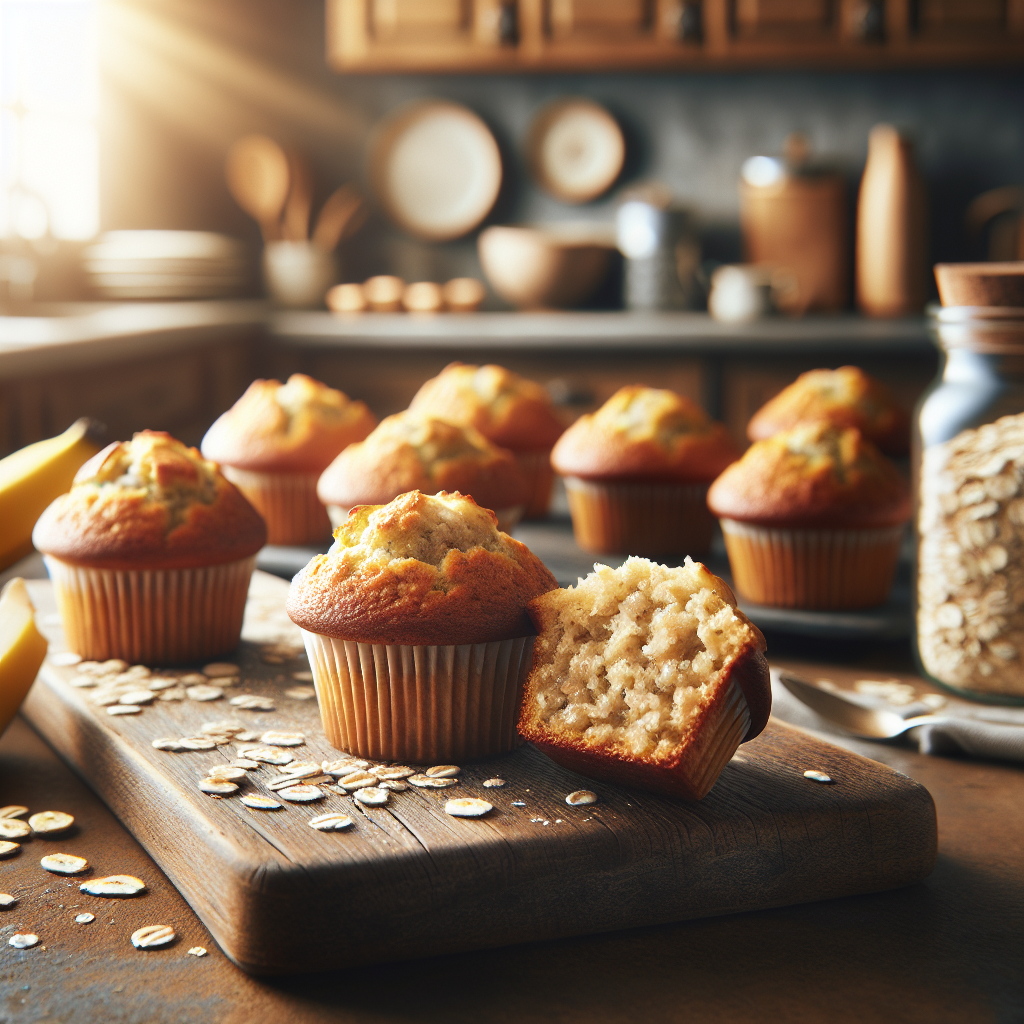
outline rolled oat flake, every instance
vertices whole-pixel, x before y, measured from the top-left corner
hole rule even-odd
[[[90,913],[86,912],[77,915],[74,919],[77,924],[86,924],[91,923],[95,920],[95,916]]]
[[[565,797],[565,803],[571,806],[590,805],[598,803],[598,797],[594,792],[586,790],[578,790],[572,792]]]
[[[229,781],[223,781],[217,778],[208,778],[199,781],[198,786],[201,791],[210,795],[225,796],[233,794],[237,792],[239,788],[236,783]]]
[[[440,789],[447,788],[456,784],[457,780],[453,778],[442,778],[430,777],[423,774],[419,774],[409,777],[406,781],[410,784],[418,788],[433,788]]]
[[[223,692],[222,687],[203,684],[198,684],[186,687],[186,694],[189,699],[199,702],[205,702],[223,698]]]
[[[478,818],[487,814],[493,809],[493,805],[488,802],[478,798],[460,798],[448,800],[445,805],[445,812],[452,816],[470,818]]]
[[[0,858],[5,858],[11,856],[20,850],[20,844],[10,841],[4,840],[0,840]]]
[[[207,951],[204,947],[198,946],[193,946],[187,952],[186,954],[197,957],[202,957],[207,955]]]
[[[136,948],[143,949],[162,947],[173,941],[176,937],[174,929],[166,925],[149,925],[132,932],[131,941]]]
[[[88,868],[88,861],[84,858],[62,853],[55,853],[41,857],[40,864],[46,870],[57,874],[70,875],[79,874]]]
[[[133,896],[145,890],[146,886],[142,880],[130,875],[112,875],[86,881],[80,884],[80,890],[91,895],[111,897]]]
[[[309,826],[319,831],[337,831],[344,830],[350,827],[354,824],[353,819],[348,815],[332,812],[309,819],[307,823]]]
[[[322,799],[325,795],[322,790],[315,786],[307,785],[296,785],[278,790],[277,795],[291,802],[297,802],[301,803],[312,802]]]
[[[808,779],[821,783],[832,783],[833,779],[825,773],[817,770],[807,770],[803,772],[803,776]]]
[[[354,793],[354,799],[361,804],[368,806],[383,806],[388,802],[390,794],[387,790],[377,787],[361,788]]]
[[[21,838],[29,835],[32,830],[29,823],[15,819],[0,819],[0,837],[8,840]]]
[[[28,807],[21,805],[8,805],[0,808],[0,819],[13,819],[21,817],[28,812]]]
[[[284,805],[273,798],[257,794],[245,794],[240,799],[244,805],[253,809],[266,810],[275,810],[282,809]]]
[[[0,908],[8,908],[12,906],[17,902],[17,898],[9,894],[4,893],[0,893]]]
[[[39,943],[39,937],[33,933],[15,933],[8,941],[10,946],[19,949],[25,949],[33,947]]]
[[[274,730],[270,730],[262,734],[259,741],[267,745],[283,747],[293,747],[305,745],[306,741],[304,735],[300,732],[290,732]]]
[[[64,812],[54,811],[43,811],[29,817],[28,822],[33,832],[40,833],[57,833],[65,831],[74,824],[74,817]]]

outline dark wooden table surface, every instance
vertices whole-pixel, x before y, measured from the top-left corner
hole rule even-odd
[[[147,879],[149,891],[143,898],[116,902],[92,924],[76,925],[77,882],[38,870],[38,854],[59,842],[32,841],[30,854],[0,861],[0,891],[20,896],[18,904],[0,914],[0,1024],[27,1022],[243,1022],[340,1021],[370,1024],[419,1021],[694,1022],[1024,1021],[1024,771],[1014,766],[922,756],[906,748],[842,740],[844,745],[889,764],[926,785],[936,801],[939,826],[939,861],[926,882],[892,892],[768,911],[455,956],[433,957],[427,944],[421,960],[352,970],[339,960],[336,971],[281,980],[252,979],[222,955],[199,920],[136,841],[20,718],[0,739],[0,802],[67,811],[76,816],[74,852]],[[168,949],[139,952],[128,942],[131,930],[149,923],[171,924],[180,940]],[[902,674],[830,667],[803,668],[813,679],[825,673],[837,682]],[[17,930],[34,930],[43,940],[36,949],[14,950],[6,939]],[[280,935],[281,943],[315,946],[318,935],[291,931]],[[196,944],[210,950],[202,959],[186,954]]]

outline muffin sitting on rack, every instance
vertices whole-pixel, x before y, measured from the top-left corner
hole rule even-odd
[[[855,428],[837,428],[821,422],[802,425],[753,444],[740,461],[728,467],[709,489],[708,504],[721,523],[736,590],[746,599],[761,604],[793,608],[852,609],[883,604],[891,587],[905,525],[911,516],[910,488],[893,463]]]
[[[895,456],[905,455],[909,452],[910,437],[909,419],[905,411],[899,406],[886,386],[855,366],[844,366],[835,370],[819,369],[806,372],[763,406],[749,421],[747,432],[751,441],[763,440],[800,423],[825,422],[837,428],[854,427],[887,454]]]
[[[305,375],[293,374],[283,386],[278,380],[256,380],[233,407],[215,421],[201,443],[203,455],[220,464],[225,475],[237,485],[267,521],[268,543],[296,545],[319,543],[330,536],[331,524],[315,493],[318,477],[344,447],[367,436],[377,421],[366,405]]]
[[[550,395],[543,386],[497,365],[474,366],[453,362],[438,375],[423,384],[410,404],[410,411],[440,417],[450,421],[472,426],[493,443],[514,453],[531,486],[524,517],[528,519],[545,517],[550,503],[553,475],[549,458],[551,449],[564,429],[555,413]]]
[[[354,505],[384,504],[409,491],[418,490],[428,494],[454,490],[473,498],[479,506],[495,511],[501,528],[508,529],[520,519],[529,495],[529,486],[512,452],[494,445],[475,429],[407,410],[385,419],[364,441],[351,445],[336,458],[321,476],[316,491],[335,525],[343,524]]]
[[[597,412],[581,417],[563,434],[552,452],[552,465],[564,478],[578,546],[590,552],[617,552],[634,554],[699,553],[709,549],[714,523],[706,507],[707,487],[740,453],[724,425],[711,421],[697,404],[671,391],[634,385],[620,389]]]
[[[266,542],[266,528],[258,513],[212,463],[164,432],[142,431],[129,442],[113,443],[80,467],[70,492],[54,500],[36,524],[32,542],[45,555],[70,649],[89,661],[116,658],[149,664],[205,660],[230,652],[238,645],[249,582],[258,549]]]

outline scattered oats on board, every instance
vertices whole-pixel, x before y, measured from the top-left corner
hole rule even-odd
[[[457,780],[453,778],[435,778],[422,774],[418,774],[408,778],[407,782],[412,785],[418,788],[433,788],[440,789],[447,788],[456,784]]]
[[[230,698],[229,704],[244,710],[265,711],[271,711],[275,710],[275,706],[273,702],[270,698],[252,694],[242,694]]]
[[[259,741],[268,745],[287,747],[293,747],[305,745],[306,741],[304,735],[300,732],[273,730],[262,733]]]
[[[159,750],[174,752],[179,752],[188,749],[181,744],[179,739],[168,737],[154,739],[151,743],[152,747]]]
[[[594,792],[586,790],[579,790],[572,792],[565,797],[565,803],[571,806],[590,805],[598,802],[598,797]]]
[[[230,795],[238,791],[239,787],[234,782],[226,781],[216,778],[201,779],[197,786],[201,791],[210,795],[219,796],[223,796]]]
[[[202,667],[202,674],[209,678],[228,677],[240,675],[240,667],[236,664],[224,662],[213,662]]]
[[[390,795],[387,790],[377,787],[368,787],[357,790],[354,794],[354,799],[361,804],[368,806],[382,806],[388,803]]]
[[[0,859],[9,857],[17,853],[21,848],[19,843],[6,840],[0,840]]]
[[[175,929],[165,925],[149,925],[136,930],[131,936],[131,942],[136,948],[143,949],[162,947],[173,941],[176,937]]]
[[[382,765],[369,769],[370,773],[374,775],[381,780],[400,780],[408,778],[416,774],[416,770],[406,766],[388,766]]]
[[[80,884],[79,889],[91,895],[111,897],[133,896],[145,890],[146,886],[142,880],[130,875],[113,875],[89,880]]]
[[[483,786],[486,788],[498,788],[506,786],[506,780],[499,778],[491,778],[483,782]]]
[[[199,685],[204,685],[208,683],[207,677],[201,673],[195,672],[183,673],[177,678],[181,686]]]
[[[403,792],[409,790],[410,786],[404,781],[389,779],[383,779],[378,783],[378,788],[396,792]]]
[[[142,710],[142,707],[136,704],[123,704],[117,703],[106,708],[107,714],[113,716],[123,716],[139,714]]]
[[[0,818],[0,838],[7,840],[19,839],[29,835],[32,829],[29,823],[12,818]]]
[[[223,697],[223,689],[218,686],[203,684],[196,684],[186,688],[186,694],[189,699],[199,702],[206,702],[219,699]]]
[[[259,745],[238,746],[237,751],[239,756],[255,761],[278,766],[289,764],[295,760],[294,755],[284,749]]]
[[[181,749],[188,751],[206,751],[215,749],[218,744],[214,739],[208,736],[192,736],[180,738],[178,742]]]
[[[65,831],[74,824],[74,817],[64,812],[54,811],[45,811],[29,816],[28,823],[34,833],[57,833]]]
[[[79,874],[89,868],[88,861],[84,858],[62,853],[53,853],[41,858],[40,865],[46,870],[56,874],[69,875]]]
[[[197,957],[202,957],[207,955],[207,951],[204,947],[198,946],[193,946],[187,952],[186,954]]]
[[[235,735],[235,741],[239,743],[254,743],[258,741],[259,737],[259,733],[254,731],[247,730]]]
[[[322,775],[323,773],[321,766],[315,762],[308,762],[296,761],[281,767],[279,770],[281,774],[289,776],[295,779],[312,777],[314,775]]]
[[[369,787],[375,787],[379,781],[375,775],[365,771],[355,771],[338,779],[338,784],[346,790],[350,792]]]
[[[253,809],[264,810],[278,810],[284,806],[279,801],[267,796],[255,794],[245,794],[240,799],[244,805]]]
[[[86,924],[91,923],[95,920],[95,916],[90,913],[86,912],[77,915],[74,919],[75,923],[82,924]]]
[[[314,686],[296,686],[288,688],[284,691],[285,695],[291,698],[299,700],[308,700],[316,698],[316,692]]]
[[[325,794],[318,787],[309,785],[296,785],[284,788],[277,791],[277,795],[290,802],[306,803],[316,801],[323,798]]]
[[[28,813],[29,808],[22,805],[8,805],[0,808],[0,819],[16,819]]]
[[[119,703],[125,705],[146,705],[152,702],[156,698],[156,694],[148,690],[133,690],[122,695],[119,699]]]
[[[821,783],[832,783],[833,779],[827,774],[817,770],[807,770],[802,773],[804,777],[813,781]]]
[[[8,941],[10,945],[18,949],[25,949],[33,947],[39,943],[39,937],[33,933],[15,933]]]
[[[178,681],[175,677],[165,676],[156,676],[150,678],[147,682],[147,686],[148,690],[155,692],[167,690],[177,685]]]
[[[428,768],[424,774],[430,778],[455,778],[460,774],[461,768],[454,765],[441,765]]]
[[[370,763],[364,760],[347,758],[332,760],[325,760],[321,762],[321,767],[325,773],[336,777],[340,777],[351,773],[358,770],[365,770],[370,767]]]
[[[244,769],[247,771],[251,771],[260,768],[260,762],[246,758],[236,758],[230,762],[230,766]]]
[[[159,701],[184,701],[186,693],[184,688],[180,686],[176,686],[162,691],[158,694]]]
[[[123,671],[122,675],[129,678],[140,679],[148,678],[152,675],[152,671],[149,667],[139,664],[133,665]]]
[[[0,893],[0,907],[5,909],[11,907],[17,902],[17,898],[9,894],[4,893]]]
[[[48,659],[51,664],[58,667],[71,667],[82,663],[82,657],[77,653],[68,651],[51,654]]]
[[[308,820],[307,824],[316,830],[325,832],[330,831],[340,831],[351,827],[354,823],[352,818],[348,815],[332,812],[315,817]]]
[[[227,765],[212,767],[206,774],[207,779],[216,779],[220,781],[232,782],[246,777],[247,773],[244,768]]]
[[[205,723],[199,729],[200,734],[207,735],[209,734],[235,736],[246,731],[245,726],[229,721],[220,721]]]
[[[484,816],[493,809],[493,805],[488,802],[478,798],[459,798],[446,801],[445,812],[450,815],[457,817],[476,818]]]
[[[299,785],[302,780],[302,776],[285,776],[279,776],[266,782],[267,789],[273,792]]]

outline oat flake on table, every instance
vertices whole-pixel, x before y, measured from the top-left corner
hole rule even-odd
[[[949,685],[995,694],[1024,695],[1024,413],[962,432],[948,442],[927,447],[922,457],[919,518],[918,643],[922,664],[931,675]]]

